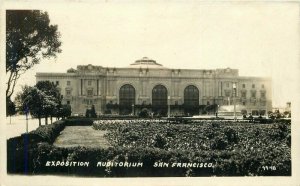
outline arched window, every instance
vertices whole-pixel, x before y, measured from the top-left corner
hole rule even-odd
[[[184,90],[184,103],[185,113],[187,114],[196,115],[194,114],[199,114],[199,92],[198,88],[192,85],[188,85]]]
[[[168,93],[166,87],[162,85],[157,85],[153,88],[152,93],[152,111],[156,114],[162,115],[166,115],[167,113],[167,101]]]
[[[133,86],[128,84],[124,84],[120,89],[119,94],[119,102],[120,114],[131,114],[132,112],[132,105],[136,104],[135,103],[135,90]]]

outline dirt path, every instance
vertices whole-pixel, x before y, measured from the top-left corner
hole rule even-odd
[[[94,130],[91,126],[67,126],[56,139],[53,145],[59,147],[73,147],[80,146],[97,148],[99,147],[103,148],[107,148],[110,146],[108,142],[104,137],[105,132],[107,131]]]

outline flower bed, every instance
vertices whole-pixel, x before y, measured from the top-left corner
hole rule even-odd
[[[189,124],[171,124],[164,120],[98,120],[94,121],[83,119],[79,121],[75,119],[58,122],[54,124],[41,127],[27,135],[21,136],[7,140],[7,163],[8,173],[27,174],[53,174],[108,177],[157,176],[251,176],[255,175],[264,176],[291,176],[291,145],[290,124],[277,123],[269,124],[240,123],[225,121],[202,121]],[[106,137],[113,147],[107,149],[101,148],[71,147],[65,148],[52,146],[53,141],[66,125],[81,125],[79,124],[92,125],[94,129],[107,131]],[[139,162],[144,165],[140,167],[126,167],[98,166],[98,162]],[[65,166],[71,162],[87,162],[90,166]],[[165,168],[159,168],[157,163],[164,163]],[[190,163],[194,166],[187,167],[185,163]]]
[[[136,121],[129,122],[94,122],[93,127],[99,130],[109,130],[106,136],[113,146],[117,147],[132,148],[148,148],[159,149],[167,151],[184,151],[188,154],[193,154],[197,153],[202,154],[221,153],[230,154],[230,158],[218,158],[213,160],[216,166],[212,174],[221,175],[227,175],[227,172],[231,170],[233,175],[289,175],[291,171],[291,166],[290,162],[291,158],[291,148],[290,124],[277,123],[271,124],[238,123],[225,121],[199,122],[195,122],[192,124],[166,124]],[[263,170],[265,166],[275,166],[277,169],[270,172]],[[195,155],[191,160],[192,161],[198,158]]]

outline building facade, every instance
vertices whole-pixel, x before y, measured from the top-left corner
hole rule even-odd
[[[170,69],[165,67],[151,59],[145,57],[124,68],[107,68],[100,66],[87,65],[83,66],[77,66],[77,69],[70,69],[65,73],[36,73],[36,81],[49,81],[57,84],[63,97],[63,103],[71,105],[73,115],[82,115],[94,104],[97,114],[138,114],[142,109],[146,109],[157,115],[185,115],[214,114],[221,105],[243,105],[244,110],[242,112],[255,115],[261,114],[263,115],[272,110],[272,90],[270,78],[256,77],[245,77],[239,76],[238,70],[229,68],[225,69],[205,70],[199,69]]]

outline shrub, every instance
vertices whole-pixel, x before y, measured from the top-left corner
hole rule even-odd
[[[227,128],[225,131],[225,134],[227,138],[227,141],[230,143],[238,143],[239,139],[238,132],[235,130],[231,128]]]
[[[165,149],[167,144],[167,140],[162,135],[158,134],[154,137],[153,145],[154,147],[162,149]]]
[[[215,138],[212,143],[211,146],[212,149],[215,150],[225,150],[227,146],[227,142],[224,140],[220,138]]]
[[[50,143],[50,144],[54,142],[54,141],[60,133],[64,128],[65,126],[65,122],[63,121],[57,121],[50,125],[46,125],[38,127],[36,130],[29,132],[29,134],[28,134],[30,139],[34,139],[34,141],[39,142],[39,141],[46,142]],[[24,133],[23,135],[25,135]]]
[[[213,122],[212,125],[213,128],[220,128],[220,123],[216,122]]]
[[[290,149],[291,147],[291,135],[290,134],[287,136],[286,143]]]
[[[68,126],[91,126],[93,124],[93,120],[88,118],[78,118],[76,119],[66,119],[65,121],[65,125]]]
[[[144,118],[148,118],[150,115],[150,113],[148,109],[144,108],[143,108],[139,114],[139,117]]]

